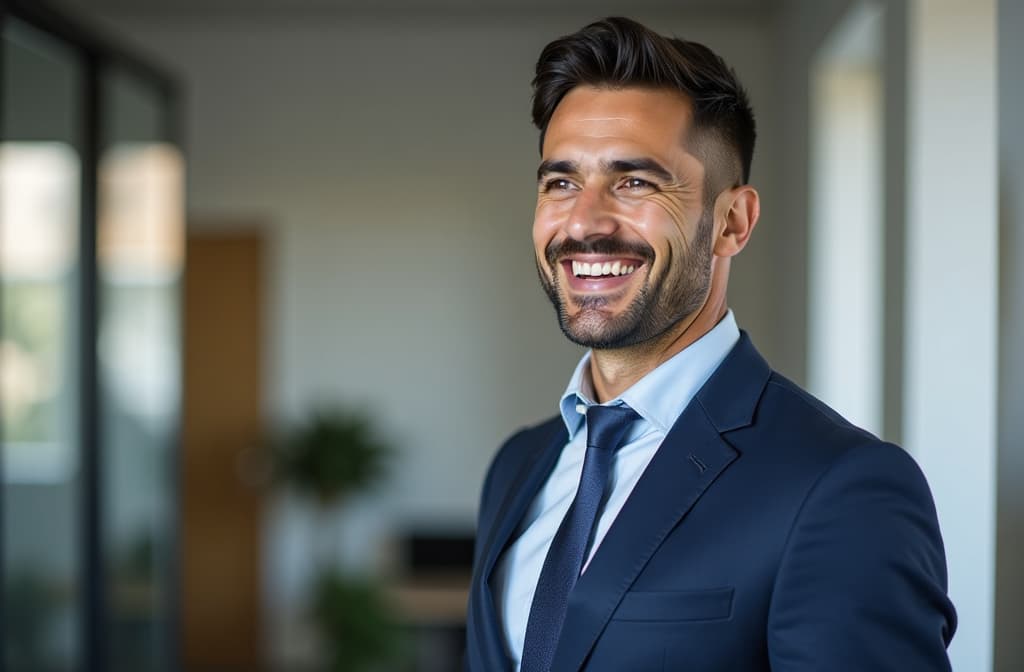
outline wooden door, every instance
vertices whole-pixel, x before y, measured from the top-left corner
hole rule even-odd
[[[259,442],[262,428],[263,242],[259,233],[189,234],[185,283],[184,393],[182,501],[182,638],[182,659],[186,670],[251,671],[261,668],[261,498],[258,488],[243,477],[246,454]]]

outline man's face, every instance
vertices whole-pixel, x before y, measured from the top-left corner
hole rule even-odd
[[[533,237],[540,279],[557,311],[562,331],[576,344],[599,349],[628,347],[655,339],[701,308],[709,291],[712,254],[713,208],[703,208],[704,167],[686,148],[691,121],[690,103],[678,93],[656,89],[579,87],[569,92],[557,106],[548,126],[543,145]]]

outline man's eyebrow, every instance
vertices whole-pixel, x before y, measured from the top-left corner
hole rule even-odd
[[[579,167],[576,162],[567,160],[544,160],[540,165],[537,172],[538,181],[540,181],[547,175],[551,173],[560,173],[569,174],[578,173]]]
[[[613,173],[646,172],[653,175],[666,182],[673,182],[676,178],[669,170],[653,159],[649,158],[637,158],[633,159],[621,159],[609,161],[604,164],[605,171]]]
[[[644,157],[644,158],[619,159],[604,161],[601,165],[604,172],[613,174],[635,172],[645,172],[653,175],[665,182],[671,182],[675,180],[675,176],[667,169],[654,159]],[[580,168],[578,162],[567,160],[545,160],[540,165],[537,172],[538,181],[542,181],[545,176],[552,173],[575,174],[579,172]]]

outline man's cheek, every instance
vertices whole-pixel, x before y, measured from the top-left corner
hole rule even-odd
[[[551,239],[547,237],[538,237],[535,229],[534,241],[535,263],[537,268],[543,279],[549,282],[553,281],[556,269],[551,266],[547,258],[547,250],[550,244]]]
[[[559,238],[560,226],[557,219],[543,216],[539,216],[535,218],[532,230],[532,235],[535,252],[538,263],[543,267],[548,267],[548,252],[554,245],[555,241]]]
[[[544,215],[551,216],[559,209],[571,208],[570,199],[564,197],[555,198],[545,194],[539,194],[535,210],[535,214],[539,217]]]
[[[687,209],[685,201],[674,194],[659,192],[648,197],[648,201],[656,206],[678,230],[683,230],[686,224],[689,219],[686,214]]]

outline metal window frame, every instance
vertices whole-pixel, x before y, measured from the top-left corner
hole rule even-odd
[[[107,646],[105,632],[108,621],[106,576],[103,553],[102,465],[98,350],[99,305],[97,249],[98,163],[104,146],[101,78],[104,71],[117,67],[156,87],[165,111],[163,134],[167,141],[182,148],[182,137],[180,83],[168,71],[123,47],[102,33],[37,0],[0,0],[0,30],[12,18],[59,39],[76,54],[84,74],[80,95],[83,107],[79,122],[82,142],[81,207],[79,238],[79,386],[80,480],[79,551],[81,555],[81,652],[80,670],[105,670]],[[181,493],[180,436],[174,436],[171,454],[170,558],[165,559],[169,583],[166,649],[163,657],[169,670],[179,669],[181,567],[180,497]],[[0,490],[0,576],[4,576],[4,496]],[[5,640],[0,636],[0,672],[6,670]],[[4,601],[0,599],[0,633],[11,616],[5,612]],[[3,57],[0,49],[0,92],[2,96]],[[3,480],[3,462],[0,458],[0,484]]]

